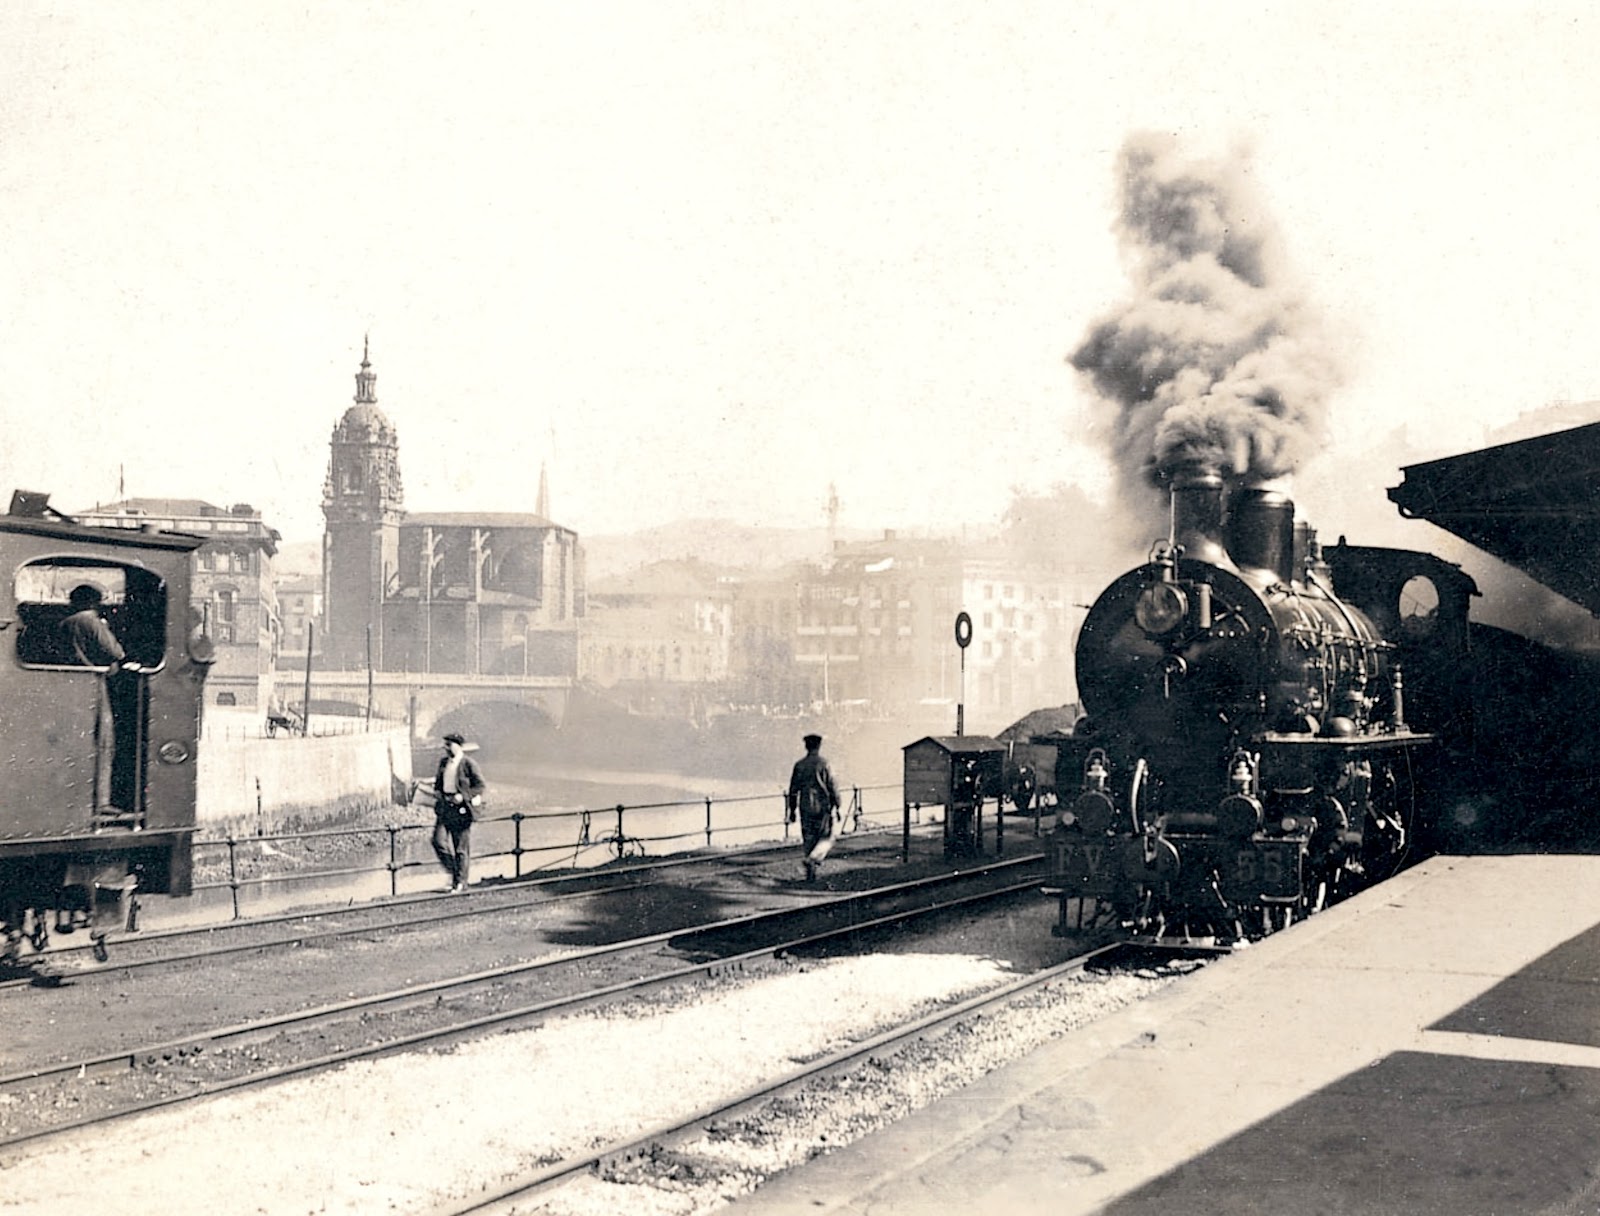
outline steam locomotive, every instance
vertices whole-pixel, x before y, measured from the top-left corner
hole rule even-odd
[[[1460,568],[1429,553],[1338,544],[1323,549],[1283,489],[1268,484],[1228,489],[1216,470],[1190,465],[1172,477],[1173,532],[1153,548],[1148,562],[1114,579],[1088,611],[1076,649],[1077,677],[1085,716],[1057,748],[1058,814],[1048,845],[1048,889],[1061,899],[1057,932],[1069,931],[1069,908],[1108,911],[1135,934],[1237,941],[1272,931],[1398,869],[1472,817],[1461,763],[1481,756],[1468,607],[1478,588]]]
[[[0,522],[0,633],[10,661],[0,663],[0,759],[5,775],[0,801],[0,951],[13,958],[26,940],[43,950],[52,931],[87,929],[101,959],[108,930],[133,926],[137,890],[187,896],[191,890],[192,841],[196,820],[196,765],[204,680],[216,654],[190,607],[191,556],[203,538],[166,532],[83,526],[51,508],[45,495],[18,491]],[[91,604],[124,657],[116,661],[76,644],[66,619]]]

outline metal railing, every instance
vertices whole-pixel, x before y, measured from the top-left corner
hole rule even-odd
[[[489,815],[473,823],[473,865],[510,858],[513,879],[560,867],[570,869],[649,855],[653,848],[664,854],[714,846],[719,836],[741,843],[791,839],[784,792],[729,798],[706,797],[690,800]],[[363,826],[195,839],[195,892],[230,890],[233,919],[241,917],[241,890],[388,873],[388,894],[398,896],[402,872],[438,866],[430,845],[435,825],[430,821]],[[852,786],[842,811],[843,833],[899,828],[905,809],[899,784]],[[425,790],[428,801],[411,806],[431,808],[431,789],[414,782],[414,798]]]
[[[259,720],[241,717],[222,720],[208,720],[203,727],[202,738],[208,740],[296,739],[307,737],[326,737],[361,734],[393,728],[404,724],[376,718],[369,720],[363,717],[326,715],[313,715],[308,730],[299,718],[270,715]]]

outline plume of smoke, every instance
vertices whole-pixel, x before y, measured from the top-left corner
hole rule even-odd
[[[1120,154],[1121,204],[1117,230],[1135,287],[1134,299],[1095,323],[1069,360],[1116,409],[1113,449],[1124,490],[1163,485],[1178,464],[1203,459],[1236,482],[1262,480],[1290,474],[1317,444],[1328,395],[1341,378],[1320,323],[1297,293],[1287,286],[1280,240],[1251,189],[1243,153],[1221,163],[1185,158],[1170,137],[1142,134],[1129,139]]]

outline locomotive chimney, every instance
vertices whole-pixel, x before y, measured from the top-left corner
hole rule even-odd
[[[1230,510],[1227,536],[1229,551],[1241,570],[1255,573],[1264,580],[1288,583],[1294,579],[1295,508],[1284,481],[1271,481],[1246,486],[1236,492]]]
[[[1186,557],[1218,565],[1233,566],[1222,540],[1223,496],[1223,479],[1215,467],[1201,463],[1186,463],[1175,468],[1171,479],[1172,535],[1174,542],[1183,547]]]

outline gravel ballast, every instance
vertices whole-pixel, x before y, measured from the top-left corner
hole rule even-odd
[[[990,957],[946,954],[887,954],[809,963],[564,1018],[442,1050],[350,1064],[335,1071],[130,1119],[6,1154],[0,1165],[0,1209],[36,1213],[106,1209],[126,1213],[324,1213],[423,1212],[498,1186],[520,1173],[645,1131],[936,1007],[1013,978],[1015,972]],[[693,1144],[631,1169],[628,1179],[581,1179],[544,1198],[535,1210],[557,1213],[696,1213],[710,1211],[781,1169],[853,1140],[1053,1038],[1153,991],[1171,978],[1155,972],[1062,980],[996,1014],[776,1101]]]

